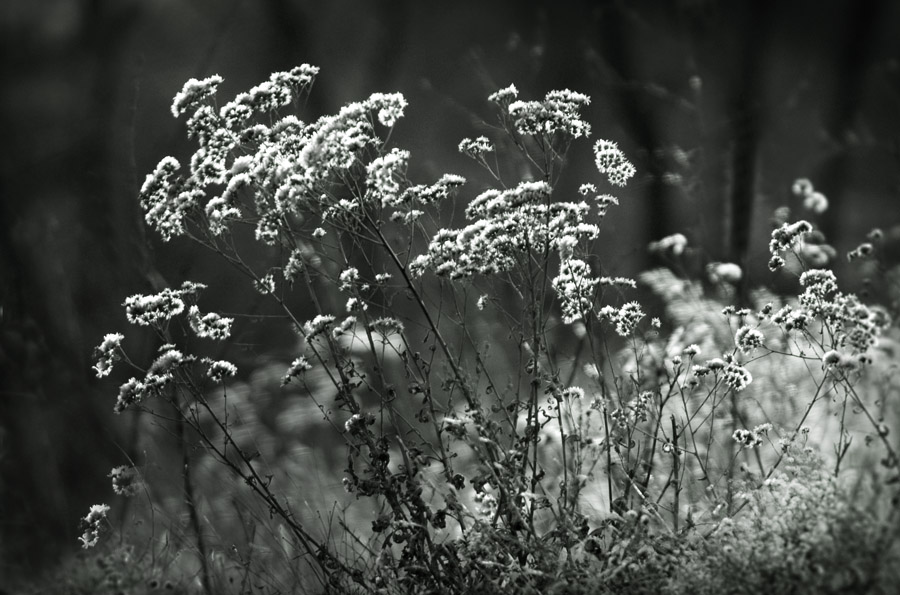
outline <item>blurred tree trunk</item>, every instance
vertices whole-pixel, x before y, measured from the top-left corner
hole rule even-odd
[[[113,328],[124,292],[141,286],[148,260],[146,250],[131,239],[139,234],[133,177],[113,170],[111,114],[115,112],[117,81],[121,80],[120,49],[134,19],[134,4],[95,0],[72,6],[61,21],[47,24],[39,7],[19,6],[20,23],[7,23],[2,40],[2,80],[17,92],[4,93],[2,124],[7,139],[0,174],[0,308],[0,498],[3,564],[32,573],[63,550],[76,547],[80,521],[90,505],[111,497],[107,471],[122,458],[110,418],[112,401],[107,389],[98,392],[90,368],[91,347]]]

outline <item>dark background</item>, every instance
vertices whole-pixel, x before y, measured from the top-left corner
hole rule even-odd
[[[214,260],[184,242],[163,243],[143,230],[136,195],[143,178],[165,154],[185,156],[188,146],[181,124],[168,113],[172,98],[187,78],[221,74],[225,99],[267,78],[269,73],[307,62],[322,68],[308,105],[307,121],[376,91],[402,91],[411,103],[393,138],[412,153],[411,177],[429,182],[445,171],[468,174],[472,166],[455,151],[460,138],[482,133],[481,119],[493,118],[485,96],[514,82],[525,99],[538,99],[553,88],[570,88],[593,96],[586,114],[597,138],[614,139],[637,166],[638,176],[624,191],[603,245],[605,262],[615,273],[632,274],[653,263],[643,249],[649,241],[683,231],[695,248],[695,265],[716,260],[743,263],[751,286],[766,281],[766,245],[773,209],[790,204],[797,218],[814,219],[841,254],[855,247],[873,226],[884,227],[887,259],[899,260],[900,228],[900,3],[887,0],[823,0],[816,2],[677,0],[584,2],[357,0],[5,0],[0,9],[0,136],[0,585],[15,572],[36,570],[77,546],[78,520],[91,504],[109,499],[108,471],[130,450],[128,421],[111,415],[116,385],[93,378],[90,355],[104,333],[125,330],[121,304],[126,296],[195,278],[221,290],[232,281]],[[805,212],[789,190],[797,177],[809,177],[832,205],[821,217]],[[576,146],[562,193],[594,178],[588,141]]]

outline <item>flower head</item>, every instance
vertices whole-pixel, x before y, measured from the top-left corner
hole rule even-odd
[[[102,523],[106,520],[110,507],[105,504],[100,504],[96,505],[92,505],[87,516],[82,519],[82,523],[85,527],[84,533],[78,538],[82,542],[83,548],[87,549],[93,547],[98,543],[102,527]]]
[[[614,185],[619,186],[624,186],[627,182],[635,173],[635,168],[626,158],[615,142],[604,140],[600,140],[595,143],[594,148],[596,166],[601,173],[606,175],[609,182]]]
[[[95,350],[95,356],[97,360],[93,368],[96,372],[98,378],[106,376],[111,372],[114,362],[121,360],[121,342],[125,336],[117,332],[113,334],[106,334],[103,341]]]

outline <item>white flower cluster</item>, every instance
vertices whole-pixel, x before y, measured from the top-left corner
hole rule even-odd
[[[180,92],[175,95],[171,109],[173,116],[178,117],[191,110],[196,108],[204,101],[215,94],[217,88],[223,81],[222,77],[217,74],[202,80],[192,78],[187,81]]]
[[[401,205],[401,180],[405,179],[406,171],[410,154],[409,151],[393,148],[390,152],[371,161],[366,167],[367,176],[366,181],[368,194],[372,199],[380,201],[383,206],[397,206]]]
[[[743,447],[751,449],[762,444],[764,437],[773,426],[769,423],[765,423],[756,427],[752,430],[742,429],[736,429],[733,433],[732,437],[734,441]]]
[[[308,209],[335,217],[351,215],[361,206],[357,201],[329,199],[330,181],[341,178],[366,157],[365,149],[383,146],[374,129],[376,122],[391,128],[403,114],[407,103],[401,94],[374,93],[365,101],[348,104],[337,113],[306,125],[291,114],[276,120],[273,114],[310,89],[319,69],[304,64],[289,71],[276,73],[267,81],[241,94],[216,112],[212,99],[222,77],[189,81],[173,101],[173,115],[189,114],[187,125],[189,136],[197,139],[200,145],[191,158],[189,171],[178,177],[180,163],[171,156],[163,159],[141,188],[141,202],[147,221],[166,241],[186,233],[189,222],[216,236],[226,232],[230,223],[243,218],[256,222],[256,239],[273,245],[287,228],[291,218]],[[371,197],[386,203],[399,200],[402,189],[399,182],[408,153],[395,151],[369,165]]]
[[[386,337],[392,334],[402,334],[404,331],[404,324],[399,320],[392,317],[383,317],[375,320],[369,324],[369,328],[373,331],[378,333],[385,337]]]
[[[745,324],[737,330],[735,337],[735,343],[740,351],[745,354],[750,354],[756,349],[763,346],[765,337],[762,332]]]
[[[724,366],[723,377],[725,384],[737,392],[744,390],[753,380],[751,373],[744,367],[735,361],[731,361]]]
[[[79,538],[82,543],[83,548],[87,549],[97,545],[102,527],[102,523],[106,520],[110,507],[105,504],[99,504],[97,505],[92,505],[87,516],[82,519],[82,523],[86,526],[84,532]]]
[[[207,377],[213,381],[218,383],[223,381],[225,377],[234,377],[237,373],[237,368],[233,363],[222,360],[215,361],[208,359],[203,360],[207,365]]]
[[[830,330],[835,348],[841,348],[848,345],[856,352],[864,352],[876,343],[878,337],[891,323],[890,316],[882,309],[863,304],[856,295],[840,292],[833,272],[822,269],[813,269],[803,273],[799,280],[805,291],[799,295],[799,303],[802,309],[781,310],[773,316],[773,322],[787,326],[791,322],[796,329],[796,320],[801,316],[814,317],[823,321]]]
[[[579,111],[581,107],[590,103],[590,98],[586,95],[568,90],[555,90],[547,93],[543,101],[524,101],[518,100],[510,102],[505,108],[513,122],[515,129],[519,134],[535,136],[543,135],[548,136],[559,133],[576,138],[589,136],[592,128],[581,117]]]
[[[770,270],[774,271],[784,266],[786,261],[780,254],[791,249],[807,235],[813,232],[813,226],[805,220],[801,220],[792,224],[785,223],[773,231],[769,245],[769,250],[771,257],[769,264]]]
[[[175,371],[195,361],[194,356],[184,354],[170,345],[163,345],[160,349],[161,353],[149,368],[143,380],[133,377],[120,386],[118,397],[114,409],[115,413],[120,413],[132,405],[138,404],[146,399],[160,394],[175,378]]]
[[[124,338],[124,334],[116,333],[105,335],[102,343],[95,350],[96,363],[93,367],[98,378],[106,376],[110,373],[115,362],[120,360],[122,351],[121,342]]]
[[[596,289],[600,279],[592,278],[589,265],[582,260],[574,259],[564,260],[561,265],[560,274],[552,280],[552,286],[558,295],[562,305],[563,319],[564,323],[569,324],[583,318],[591,310]]]
[[[307,359],[303,356],[300,356],[293,361],[282,379],[282,385],[287,385],[293,378],[298,378],[307,371],[312,370],[313,367]]]
[[[515,265],[517,256],[529,248],[536,251],[560,247],[581,239],[595,239],[599,234],[599,227],[584,222],[589,209],[585,203],[553,202],[549,200],[551,189],[546,182],[522,182],[516,187],[501,191],[489,190],[476,197],[466,209],[467,218],[475,220],[472,224],[457,230],[441,229],[432,239],[426,254],[418,256],[410,265],[411,272],[419,276],[430,267],[436,274],[458,279],[476,274],[491,274],[511,270]]]
[[[137,495],[141,488],[141,478],[136,468],[122,465],[112,469],[108,475],[111,479],[114,493],[126,497],[131,497]]]
[[[333,324],[335,320],[334,315],[316,315],[313,320],[305,322],[303,328],[306,340],[311,340],[325,331],[327,327]]]
[[[201,338],[208,338],[214,340],[223,340],[228,338],[231,333],[231,328],[234,318],[223,317],[216,313],[209,313],[201,315],[199,309],[196,305],[192,305],[189,309],[188,318],[189,324],[194,333]]]
[[[627,337],[631,336],[640,321],[645,315],[639,303],[635,302],[630,302],[617,309],[612,306],[605,306],[599,310],[598,315],[601,320],[608,320],[615,325],[617,334],[623,337]]]
[[[594,146],[595,159],[596,165],[601,174],[605,174],[610,184],[618,186],[625,186],[627,182],[635,173],[635,167],[626,158],[615,142],[604,140],[598,140]]]
[[[158,326],[184,311],[185,306],[181,290],[166,289],[159,293],[151,295],[142,295],[138,294],[128,297],[123,304],[126,309],[126,317],[130,323],[142,326]]]
[[[468,138],[462,140],[458,146],[458,151],[474,159],[477,159],[486,153],[494,151],[494,147],[490,140],[484,136],[480,136],[472,140]]]

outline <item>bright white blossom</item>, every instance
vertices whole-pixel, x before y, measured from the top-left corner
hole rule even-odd
[[[757,329],[744,325],[738,329],[735,335],[735,343],[740,351],[745,354],[750,354],[757,348],[762,347],[764,343],[764,335]]]
[[[110,373],[115,362],[120,360],[122,351],[121,342],[124,338],[124,334],[116,333],[105,335],[103,341],[95,350],[95,356],[97,360],[93,368],[96,372],[98,378],[106,376]]]
[[[180,291],[166,289],[159,293],[152,295],[134,295],[127,298],[124,303],[127,318],[130,323],[143,326],[157,326],[183,312],[185,305]]]
[[[223,317],[216,313],[209,313],[201,315],[199,309],[195,304],[189,308],[188,319],[191,328],[198,337],[203,338],[208,338],[214,340],[223,340],[228,338],[231,333],[231,327],[234,321],[234,318]]]
[[[626,158],[615,142],[604,140],[600,140],[595,143],[594,148],[596,166],[601,173],[606,175],[609,183],[618,186],[625,186],[627,182],[635,173],[635,168]]]
[[[301,356],[293,361],[287,371],[282,380],[282,385],[287,385],[292,379],[301,377],[300,376],[304,373],[312,369],[313,367],[305,357]]]
[[[78,538],[82,543],[83,548],[87,549],[96,546],[99,540],[102,524],[107,518],[110,507],[105,504],[99,504],[97,505],[92,505],[87,516],[82,519],[82,523],[85,527],[84,533]]]
[[[599,280],[591,276],[590,266],[582,260],[574,259],[564,260],[561,265],[560,274],[552,280],[552,286],[556,292],[561,302],[563,314],[563,323],[570,324],[582,318],[591,311],[594,296]]]
[[[208,366],[207,371],[207,376],[215,382],[222,382],[225,377],[234,377],[237,373],[237,368],[233,363],[222,360],[215,361],[211,360],[205,360]]]
[[[137,495],[140,491],[142,485],[140,475],[136,468],[124,465],[113,468],[108,475],[111,479],[114,493],[126,497],[131,497]]]

